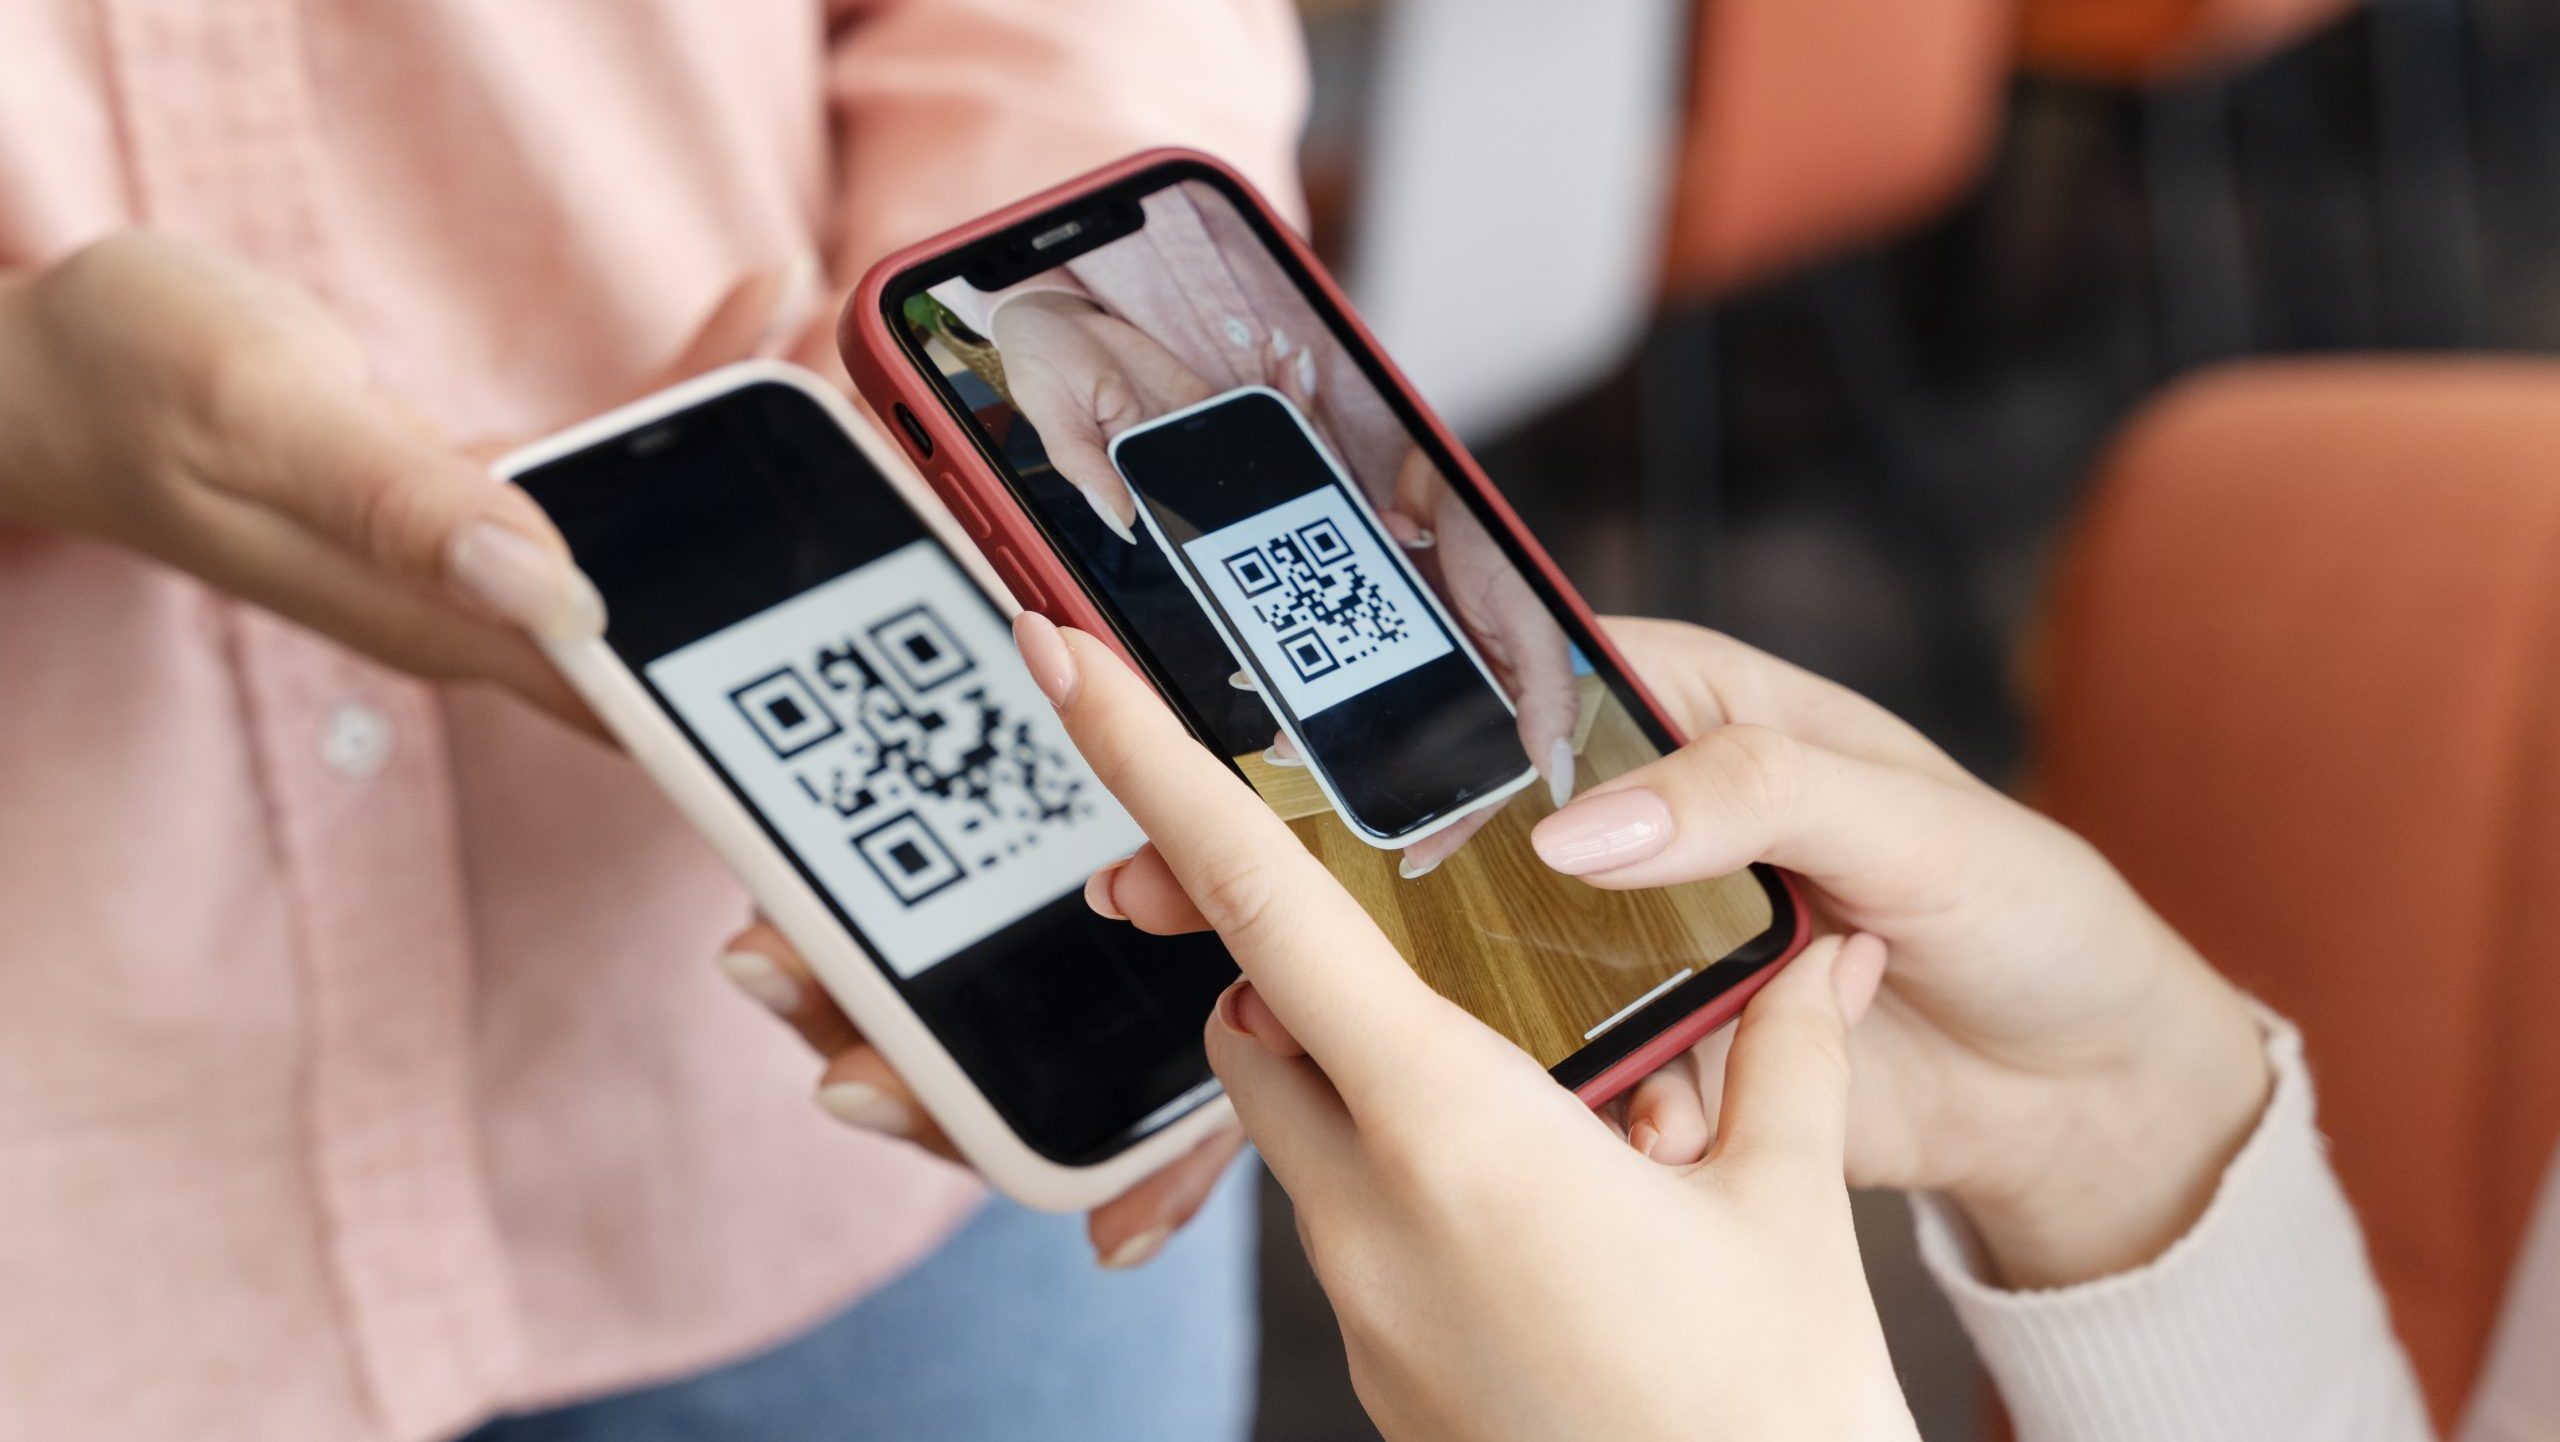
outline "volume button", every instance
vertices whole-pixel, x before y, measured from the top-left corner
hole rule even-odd
[[[1019,604],[1025,609],[1045,613],[1049,607],[1049,601],[1042,589],[1032,580],[1028,569],[1014,552],[1000,543],[986,549],[989,559],[995,571]]]
[[[992,528],[986,516],[953,472],[943,471],[936,478],[936,491],[946,507],[969,535],[983,541],[991,536]]]

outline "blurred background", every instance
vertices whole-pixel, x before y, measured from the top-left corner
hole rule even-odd
[[[1319,83],[1305,160],[1318,242],[1374,325],[1598,607],[1702,620],[1855,686],[1912,719],[1982,775],[2034,791],[2046,673],[2047,594],[2113,436],[2183,375],[2249,358],[2354,352],[2547,351],[2560,341],[2560,6],[2528,0],[1302,0]],[[1278,1442],[1366,1437],[1328,1311],[1303,1269],[1283,1196],[1267,1195],[1263,1438]],[[1898,1198],[1862,1201],[1862,1236],[1923,1433],[1935,1442],[1986,1436],[1989,1408],[1961,1336],[1918,1271]]]

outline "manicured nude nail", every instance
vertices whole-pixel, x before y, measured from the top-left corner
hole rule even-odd
[[[1315,399],[1319,386],[1319,376],[1314,350],[1310,349],[1299,353],[1296,365],[1299,388],[1309,400]]]
[[[574,641],[602,635],[606,614],[601,596],[565,555],[520,532],[491,521],[473,521],[456,534],[447,551],[447,571],[454,585],[466,596],[501,617],[548,640]]]
[[[1552,805],[1560,809],[1570,802],[1574,794],[1576,773],[1576,760],[1571,740],[1567,738],[1559,738],[1553,745],[1543,771],[1547,782]]]
[[[754,951],[737,950],[721,955],[716,965],[740,990],[778,1015],[789,1017],[799,1010],[804,1000],[801,986],[772,959]]]
[[[1644,1157],[1650,1160],[1660,1141],[1660,1132],[1650,1122],[1638,1121],[1630,1128],[1627,1139],[1631,1147]]]
[[[1430,549],[1436,545],[1436,533],[1428,527],[1416,527],[1410,535],[1402,539],[1401,543],[1406,549],[1418,551]]]
[[[1074,658],[1056,625],[1036,612],[1024,611],[1015,618],[1014,631],[1018,649],[1027,668],[1044,695],[1056,707],[1063,709],[1072,701],[1077,684],[1078,674]]]
[[[1153,1260],[1163,1249],[1171,1236],[1170,1228],[1159,1225],[1128,1238],[1099,1261],[1105,1270],[1130,1270]]]
[[[1252,693],[1258,690],[1255,680],[1247,671],[1237,670],[1227,679],[1231,689],[1243,692]]]
[[[850,1126],[897,1137],[911,1136],[915,1128],[914,1113],[905,1103],[876,1087],[860,1081],[845,1081],[822,1086],[816,1094],[817,1104],[833,1118]]]
[[[1639,789],[1583,797],[1538,823],[1532,832],[1533,846],[1550,867],[1566,875],[1584,875],[1616,869],[1656,855],[1668,845],[1673,835],[1673,818],[1667,805],[1657,793]]]
[[[1833,983],[1835,998],[1845,1022],[1852,1027],[1858,1024],[1874,1004],[1886,968],[1887,950],[1881,939],[1861,932],[1845,942],[1834,962]]]
[[[1128,916],[1117,905],[1114,890],[1118,873],[1126,863],[1121,861],[1099,871],[1089,878],[1084,890],[1084,898],[1092,911],[1107,920],[1126,921]]]
[[[1130,522],[1121,518],[1099,490],[1091,487],[1078,486],[1079,490],[1097,517],[1121,542],[1135,544],[1135,537]]]
[[[1267,765],[1280,768],[1300,768],[1306,764],[1283,740],[1267,748],[1261,757]]]
[[[1403,880],[1416,880],[1428,875],[1437,869],[1445,858],[1435,857],[1427,861],[1417,863],[1409,852],[1399,856],[1398,873]]]
[[[785,266],[777,283],[773,302],[752,354],[761,357],[775,357],[788,351],[815,320],[823,304],[823,270],[815,250],[804,248]]]

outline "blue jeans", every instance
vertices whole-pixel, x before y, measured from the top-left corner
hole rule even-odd
[[[1149,1266],[1122,1275],[1099,1271],[1085,1242],[1082,1218],[1042,1216],[997,1199],[909,1274],[794,1342],[699,1377],[490,1424],[465,1442],[922,1442],[1240,1442],[1250,1431],[1255,1360],[1254,1167],[1231,1172],[1201,1216]]]

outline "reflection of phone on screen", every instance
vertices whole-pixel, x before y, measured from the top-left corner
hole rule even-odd
[[[1080,1209],[1105,1199],[1194,1146],[1225,1114],[1201,1048],[1201,1024],[1234,968],[1213,938],[1157,938],[1095,918],[1080,896],[1090,873],[1132,851],[1143,838],[1087,769],[1019,663],[992,582],[944,537],[950,522],[914,490],[903,462],[817,378],[787,366],[753,363],[720,371],[511,456],[500,469],[548,511],[604,597],[611,620],[603,640],[552,648],[553,659],[623,745],[708,839],[957,1146],[996,1184],[1033,1205]]]
[[[1110,454],[1135,496],[1140,518],[1223,636],[1334,807],[1362,840],[1387,849],[1407,846],[1519,790],[1537,777],[1520,741],[1515,711],[1474,649],[1294,406],[1273,389],[1251,386],[1166,416],[1117,436]]]
[[[1170,152],[1138,157],[882,262],[844,315],[845,359],[1024,603],[1113,642],[1328,867],[1430,984],[1524,1048],[1588,1100],[1605,1100],[1730,1016],[1803,940],[1805,916],[1785,878],[1770,868],[1644,892],[1606,892],[1545,868],[1528,839],[1555,799],[1657,760],[1680,740],[1558,571],[1376,346],[1306,248],[1236,174],[1204,156]],[[1273,736],[1284,734],[1309,766],[1273,765]],[[1362,562],[1355,587],[1326,558]],[[1241,659],[1253,688],[1230,684]]]

